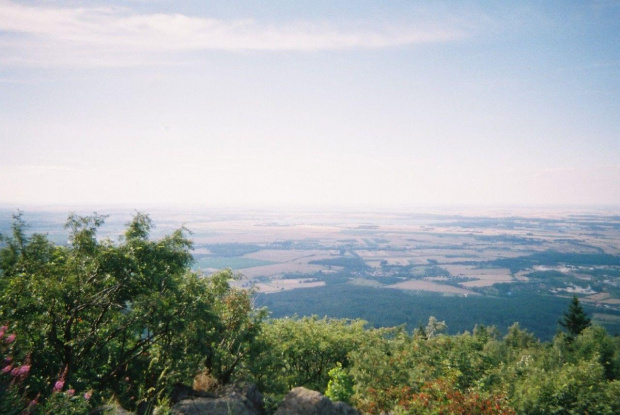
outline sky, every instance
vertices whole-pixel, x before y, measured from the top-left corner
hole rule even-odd
[[[29,205],[128,205],[271,207],[373,207],[385,209],[413,206],[494,205],[620,205],[620,1],[536,1],[502,2],[468,1],[224,1],[184,0],[28,1],[0,0],[0,204]]]

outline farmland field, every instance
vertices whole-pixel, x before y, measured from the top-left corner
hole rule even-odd
[[[458,300],[461,311],[455,327],[465,327],[467,321],[474,322],[483,310],[494,315],[485,320],[506,328],[511,321],[526,321],[547,335],[554,330],[559,315],[545,317],[551,326],[544,329],[532,310],[515,308],[514,298],[528,299],[524,304],[541,309],[545,303],[553,304],[554,313],[575,294],[591,309],[596,321],[614,330],[620,327],[620,216],[616,210],[585,210],[541,211],[523,209],[500,211],[401,212],[221,211],[211,210],[186,212],[150,211],[155,225],[151,236],[158,238],[181,226],[191,229],[194,243],[195,269],[208,275],[218,269],[230,268],[243,278],[238,284],[244,287],[255,286],[260,294],[257,299],[273,307],[275,313],[303,314],[310,312],[325,315],[333,313],[393,324],[415,324],[412,317],[403,317],[401,309],[416,308],[416,319],[424,320],[431,312],[441,319],[451,316],[446,305]],[[34,210],[24,212],[24,219],[30,223],[30,232],[47,232],[56,243],[65,243],[67,234],[63,226],[67,212]],[[124,225],[131,217],[131,211],[111,211],[99,236],[113,240],[121,238]],[[385,309],[371,308],[362,312],[360,307],[353,305],[347,295],[372,304],[377,298]],[[0,232],[10,231],[11,210],[0,210]],[[416,306],[420,301],[429,307],[427,311]],[[312,306],[304,306],[305,298],[312,301]]]
[[[458,294],[466,296],[469,295],[479,295],[478,293],[458,287],[446,285],[424,280],[410,280],[387,286],[390,288],[414,291],[421,291],[438,292],[446,294]]]
[[[211,269],[216,270],[226,268],[230,268],[238,270],[247,268],[263,266],[272,264],[274,262],[244,257],[202,257],[196,260],[195,266],[200,269]]]

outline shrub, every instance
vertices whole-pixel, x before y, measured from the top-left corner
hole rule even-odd
[[[265,313],[253,309],[250,291],[233,289],[228,282],[234,277],[231,271],[224,271],[207,278],[192,272],[191,242],[186,236],[186,230],[180,229],[159,240],[148,239],[152,223],[148,216],[138,213],[128,225],[119,244],[97,238],[97,231],[106,218],[96,215],[86,217],[70,216],[66,225],[69,230],[69,243],[65,246],[57,246],[40,234],[26,236],[24,222],[19,214],[15,216],[11,235],[1,237],[0,262],[0,321],[11,321],[22,337],[22,350],[29,350],[32,367],[27,393],[29,397],[38,396],[59,407],[76,400],[52,394],[51,385],[60,380],[75,390],[93,389],[98,392],[93,397],[98,403],[114,394],[126,408],[133,408],[141,401],[155,402],[170,390],[174,382],[190,382],[197,371],[206,368],[220,381],[226,382],[242,371]]]
[[[328,372],[330,378],[325,395],[333,401],[342,401],[350,404],[354,392],[353,389],[353,379],[342,367],[341,363],[339,361],[336,367],[332,369]]]

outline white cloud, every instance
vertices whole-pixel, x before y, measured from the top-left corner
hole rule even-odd
[[[403,26],[334,25],[309,22],[292,22],[280,25],[268,25],[252,20],[222,20],[176,14],[138,14],[126,8],[62,8],[24,6],[10,1],[0,0],[0,34],[0,57],[0,62],[9,65],[31,64],[36,65],[125,65],[161,62],[169,52],[182,52],[208,50],[241,51],[303,51],[336,50],[363,48],[382,48],[433,42],[445,42],[461,38],[464,34],[455,22],[445,25],[418,24]]]

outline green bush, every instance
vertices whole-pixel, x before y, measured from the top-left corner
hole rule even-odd
[[[342,367],[341,363],[339,361],[336,367],[330,370],[328,374],[330,378],[325,395],[333,401],[340,401],[350,403],[354,392],[353,389],[353,379]]]
[[[114,394],[125,408],[133,408],[141,401],[154,402],[169,392],[175,382],[189,382],[197,371],[206,368],[222,382],[227,382],[243,371],[265,313],[253,309],[251,292],[232,288],[228,282],[234,277],[229,270],[206,277],[192,272],[191,242],[182,228],[159,240],[149,240],[152,224],[148,216],[138,213],[128,225],[120,241],[98,240],[97,233],[105,218],[96,214],[88,217],[70,216],[66,225],[70,232],[67,246],[54,245],[44,234],[25,235],[26,226],[20,215],[15,215],[11,236],[2,236],[0,254],[0,321],[10,321],[19,335],[17,342],[23,358],[27,352],[33,367],[28,380],[28,395],[61,405],[60,396],[52,393],[52,385],[62,380],[64,390],[73,389],[78,391],[95,390],[93,401],[100,402]]]
[[[259,387],[265,391],[280,396],[286,393],[293,387],[302,386],[322,392],[326,390],[329,379],[329,372],[340,361],[345,368],[349,363],[349,354],[363,343],[372,331],[365,329],[365,322],[361,321],[320,319],[312,317],[300,319],[281,319],[273,320],[264,325],[261,337],[262,347],[265,351],[252,360],[252,373]]]

